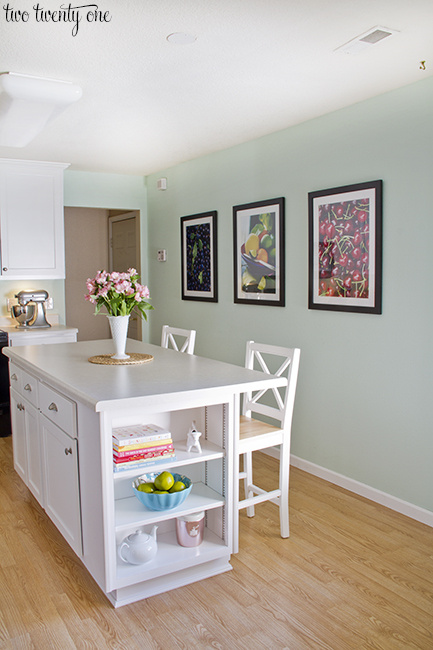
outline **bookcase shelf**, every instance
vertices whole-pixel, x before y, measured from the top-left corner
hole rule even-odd
[[[115,509],[115,525],[116,531],[123,530],[129,530],[131,527],[151,524],[200,511],[207,510],[219,507],[225,505],[225,499],[218,493],[202,483],[194,483],[190,494],[182,505],[172,509],[160,511],[153,511],[147,508],[134,496],[122,499],[116,500]]]

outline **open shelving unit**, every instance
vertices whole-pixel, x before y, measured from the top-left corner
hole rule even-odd
[[[106,441],[114,428],[131,424],[157,424],[171,432],[177,459],[167,459],[167,463],[151,464],[119,472],[107,472],[107,505],[110,512],[106,522],[112,520],[112,526],[106,528],[107,566],[107,597],[117,606],[145,597],[231,569],[229,562],[232,544],[231,502],[227,498],[232,488],[228,481],[231,474],[227,469],[227,404],[214,405],[156,413],[129,414],[123,417],[117,413],[105,420],[107,429],[103,437]],[[193,482],[192,491],[182,504],[171,510],[154,511],[147,508],[137,499],[132,489],[132,483],[138,477],[151,472],[165,471],[185,473]],[[155,524],[157,528],[157,542],[158,550],[155,558],[142,565],[131,565],[118,558],[117,549],[125,538],[139,529],[149,534]],[[205,511],[205,528],[203,541],[199,546],[187,548],[178,545],[175,528],[176,517]],[[186,440],[188,425],[194,420],[202,434],[200,439],[201,453],[186,450]],[[107,459],[112,450],[107,442],[105,452]]]

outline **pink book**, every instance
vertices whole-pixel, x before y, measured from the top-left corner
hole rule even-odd
[[[173,445],[167,445],[165,449],[160,449],[158,450],[154,449],[150,449],[138,454],[132,455],[125,457],[118,457],[114,455],[113,459],[116,464],[127,463],[133,461],[144,460],[148,459],[161,457],[166,455],[170,453],[174,453],[174,449]]]
[[[173,443],[170,443],[162,445],[157,445],[149,447],[134,449],[126,451],[118,451],[115,449],[113,449],[113,456],[120,459],[128,458],[132,456],[136,456],[143,455],[149,452],[161,452],[168,449],[173,451]]]

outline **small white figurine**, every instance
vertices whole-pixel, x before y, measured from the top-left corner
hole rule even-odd
[[[198,453],[202,452],[199,440],[199,438],[202,434],[196,430],[196,425],[194,420],[190,429],[187,435],[187,452],[194,451]]]

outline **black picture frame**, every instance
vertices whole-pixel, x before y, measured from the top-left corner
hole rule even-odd
[[[214,302],[218,302],[217,252],[217,211],[210,211],[181,218],[181,282],[182,300],[188,300]]]
[[[308,193],[309,209],[309,281],[308,304],[309,309],[378,314],[382,314],[382,195],[383,183],[381,179],[369,182],[365,182]]]
[[[274,199],[233,206],[234,285],[234,302],[240,304],[275,306],[285,307],[285,200],[283,196]]]

